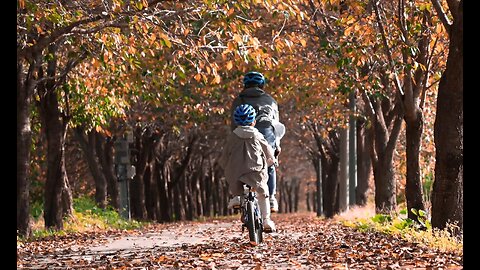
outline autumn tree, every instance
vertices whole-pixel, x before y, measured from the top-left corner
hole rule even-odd
[[[365,102],[364,108],[371,124],[375,147],[372,152],[375,182],[380,181],[376,186],[376,201],[377,209],[381,210],[384,203],[388,212],[395,210],[396,177],[391,172],[388,181],[380,180],[385,178],[381,172],[391,171],[392,163],[386,161],[391,160],[403,117],[407,124],[407,176],[406,199],[410,218],[417,219],[410,209],[425,209],[422,196],[421,174],[419,158],[423,123],[422,109],[425,103],[426,92],[437,82],[435,76],[442,65],[441,61],[443,41],[442,32],[438,25],[438,20],[432,20],[430,15],[431,7],[430,3],[423,1],[412,2],[384,3],[372,1],[341,1],[324,6],[327,10],[338,11],[337,25],[330,26],[338,36],[335,43],[326,43],[330,48],[337,49],[330,51],[335,55],[339,69],[337,79],[343,91],[359,90]],[[378,193],[388,186],[390,191],[387,201],[380,200]],[[376,162],[387,162],[386,167],[379,166]],[[391,116],[381,116],[391,110]],[[327,16],[323,21],[328,22]]]
[[[76,67],[88,57],[100,51],[101,46],[91,39],[92,35],[104,29],[115,26],[120,27],[125,25],[125,19],[134,12],[143,10],[147,2],[140,3],[133,7],[128,3],[123,5],[116,1],[110,2],[108,6],[101,3],[87,1],[80,3],[53,3],[42,1],[19,1],[17,7],[17,116],[19,123],[17,130],[19,141],[17,148],[19,154],[17,158],[17,192],[19,200],[20,209],[17,215],[20,233],[28,235],[28,180],[29,147],[31,143],[31,130],[30,125],[32,100],[36,94],[48,143],[47,157],[49,161],[45,197],[45,208],[44,215],[46,228],[52,228],[61,229],[63,225],[63,217],[71,212],[71,196],[64,167],[64,148],[66,131],[71,117],[69,100],[73,91],[71,81],[68,77]],[[150,4],[157,2],[152,0]]]
[[[353,92],[362,96],[368,118],[373,146],[370,154],[372,161],[375,183],[375,204],[378,212],[390,212],[396,209],[396,195],[395,177],[393,165],[393,155],[401,124],[402,109],[398,103],[395,94],[390,90],[394,87],[388,76],[388,72],[380,63],[387,62],[374,52],[378,49],[378,45],[372,48],[370,44],[378,44],[376,30],[368,27],[375,21],[372,13],[365,13],[367,7],[359,3],[353,3],[343,1],[336,3],[311,3],[311,14],[317,18],[318,23],[311,28],[317,32],[321,51],[325,53],[324,59],[328,59],[333,65],[332,71],[329,75],[334,84],[338,96],[346,96]],[[319,25],[325,26],[326,31],[319,31]]]
[[[432,7],[430,2],[420,1],[408,4],[402,1],[396,6],[374,4],[373,8],[375,12],[377,25],[382,36],[383,49],[390,65],[390,72],[394,78],[396,91],[400,92],[406,127],[406,184],[405,191],[408,213],[408,217],[413,220],[419,220],[415,210],[426,210],[423,199],[422,178],[420,155],[424,122],[424,116],[423,112],[427,90],[432,88],[437,83],[436,76],[444,62],[441,58],[445,42],[443,33],[438,20],[432,19],[431,13]],[[386,38],[393,36],[399,36],[399,44],[393,39]],[[393,29],[387,25],[396,25],[397,27]]]

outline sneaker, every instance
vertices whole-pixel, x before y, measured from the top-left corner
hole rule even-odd
[[[227,208],[230,209],[239,209],[241,205],[241,201],[240,196],[233,196],[235,197],[231,198],[228,204]]]
[[[274,222],[270,219],[268,218],[263,220],[263,231],[267,233],[271,232],[275,232],[276,231],[276,227]]]
[[[270,206],[272,214],[274,212],[278,212],[278,203],[275,197],[273,195],[270,199]]]

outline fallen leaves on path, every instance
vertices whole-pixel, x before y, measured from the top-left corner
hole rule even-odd
[[[463,255],[437,251],[391,236],[376,232],[361,232],[341,225],[337,222],[317,218],[312,214],[273,214],[278,229],[277,233],[265,234],[264,243],[255,247],[249,244],[246,230],[242,233],[240,222],[234,215],[231,220],[199,222],[185,222],[173,224],[158,224],[140,231],[113,231],[101,233],[75,234],[63,237],[53,237],[39,241],[25,243],[17,248],[17,269],[178,269],[357,269],[463,269]],[[109,237],[132,237],[167,231],[177,236],[191,237],[192,241],[198,236],[205,240],[196,244],[183,243],[169,246],[157,246],[146,248],[139,245],[129,249],[122,249],[105,252],[93,252],[90,247],[104,245]]]

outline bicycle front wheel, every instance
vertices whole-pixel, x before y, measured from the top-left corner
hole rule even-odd
[[[252,201],[248,201],[247,204],[247,227],[249,234],[250,243],[253,245],[258,245],[260,242],[259,231],[257,228],[256,224],[256,220],[254,204]]]

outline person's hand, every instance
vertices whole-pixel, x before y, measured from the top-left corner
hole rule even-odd
[[[277,157],[278,157],[281,152],[281,147],[279,146],[277,146],[274,152],[274,156]]]
[[[278,167],[279,167],[278,159],[276,158],[274,158],[274,161],[273,166]]]

